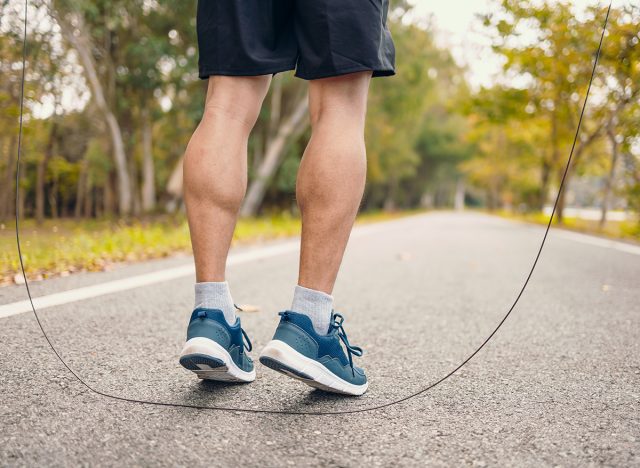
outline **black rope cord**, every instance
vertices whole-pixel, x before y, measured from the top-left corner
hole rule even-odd
[[[594,77],[606,30],[613,0],[609,4],[604,22],[601,36],[595,56],[589,84],[587,89],[571,149],[561,180],[560,185],[544,235],[530,270],[518,294],[510,308],[495,328],[476,350],[451,371],[433,383],[411,394],[386,403],[369,407],[339,411],[301,411],[240,408],[224,406],[214,406],[174,403],[137,399],[106,393],[93,387],[81,378],[66,362],[52,343],[41,322],[33,302],[27,277],[25,273],[21,249],[19,223],[19,200],[20,162],[22,150],[24,94],[26,57],[27,47],[27,14],[28,0],[25,0],[24,19],[24,29],[22,59],[22,76],[20,102],[19,129],[17,154],[15,223],[17,248],[24,282],[34,316],[41,331],[52,351],[65,368],[72,374],[79,383],[90,391],[100,396],[121,401],[156,406],[221,411],[251,413],[300,415],[339,415],[369,412],[399,404],[423,394],[437,386],[452,376],[477,355],[493,337],[511,314],[523,294],[536,267],[546,241],[571,162],[583,119],[584,113]]]

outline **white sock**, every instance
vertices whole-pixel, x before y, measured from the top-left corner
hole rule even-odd
[[[326,335],[328,331],[333,309],[333,297],[323,292],[307,288],[297,285],[294,291],[294,296],[291,308],[292,311],[306,315],[310,318],[316,332],[321,335]]]
[[[203,282],[195,284],[195,308],[217,309],[222,311],[226,320],[229,325],[233,325],[236,320],[236,310],[229,288],[227,281],[223,282]]]

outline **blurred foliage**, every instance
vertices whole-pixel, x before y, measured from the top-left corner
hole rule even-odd
[[[469,205],[534,212],[548,204],[556,190],[573,138],[606,11],[599,6],[580,10],[566,1],[494,0],[489,13],[478,18],[493,41],[493,51],[504,59],[504,71],[490,88],[471,89],[465,77],[469,71],[455,63],[449,50],[435,41],[435,30],[428,21],[411,19],[409,2],[396,2],[389,16],[397,51],[397,76],[372,81],[367,123],[368,179],[363,210],[450,207],[462,196]],[[138,218],[144,213],[158,214],[181,208],[179,167],[185,146],[200,117],[206,84],[197,78],[197,50],[195,30],[195,3],[170,0],[159,2],[143,0],[43,0],[30,6],[25,112],[25,139],[20,212],[41,222],[46,218]],[[640,209],[640,60],[640,8],[623,4],[613,8],[598,70],[568,180],[571,184],[582,178],[599,181],[597,192],[602,205],[625,209],[636,216]],[[21,71],[22,2],[15,0],[1,0],[0,9],[0,220],[7,220],[13,213],[17,118]],[[265,156],[278,131],[304,97],[306,84],[288,74],[277,75],[248,145],[250,184],[265,164]],[[304,121],[289,138],[252,213],[295,213],[295,175],[310,131]],[[559,214],[562,221],[564,206],[577,200],[569,189],[561,199]]]
[[[486,164],[476,161],[465,165],[466,171],[477,184],[485,187],[489,206],[493,208],[521,204],[529,209],[542,209],[561,178],[578,123],[606,13],[606,7],[592,6],[581,12],[567,1],[495,0],[495,10],[481,18],[492,36],[494,51],[504,57],[504,84],[517,82],[518,86],[502,84],[479,92],[473,100],[472,113],[476,123],[471,136],[477,147],[477,154]],[[591,95],[567,179],[568,187],[575,176],[590,175],[600,177],[605,188],[601,196],[604,215],[613,195],[621,197],[617,207],[627,208],[637,215],[640,208],[632,195],[637,188],[637,170],[639,157],[638,118],[640,111],[640,7],[630,4],[612,8]],[[558,218],[562,221],[568,190],[563,190],[559,201]],[[485,165],[496,167],[494,172]]]

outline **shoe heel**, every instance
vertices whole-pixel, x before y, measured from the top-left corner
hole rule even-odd
[[[185,368],[195,373],[198,378],[205,380],[236,382],[251,382],[256,379],[255,369],[250,372],[247,372],[239,368],[233,361],[230,355],[224,348],[214,341],[203,337],[197,337],[189,340],[184,345],[179,362]]]

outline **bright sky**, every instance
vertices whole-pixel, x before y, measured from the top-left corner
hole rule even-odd
[[[490,50],[490,40],[485,36],[485,32],[475,15],[488,12],[495,3],[488,0],[411,0],[415,6],[414,15],[419,18],[426,17],[433,15],[434,22],[439,32],[438,37],[439,44],[450,46],[455,59],[460,63],[469,67],[468,79],[472,86],[489,85],[494,81],[492,77],[500,70],[501,62]],[[592,5],[606,5],[605,0],[573,0],[573,4],[580,10]],[[614,6],[627,2],[630,0],[614,0]]]

